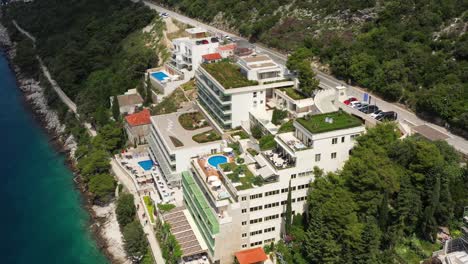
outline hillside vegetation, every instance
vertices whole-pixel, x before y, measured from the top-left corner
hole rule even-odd
[[[287,248],[282,241],[275,248],[283,255],[286,263],[416,263],[431,256],[433,250],[438,250],[440,246],[435,241],[438,226],[450,226],[458,229],[455,219],[461,219],[464,207],[468,202],[468,170],[459,166],[459,158],[455,151],[445,142],[430,142],[420,137],[410,137],[400,141],[393,124],[384,124],[368,130],[367,134],[358,138],[358,144],[352,151],[352,155],[340,172],[325,175],[316,167],[315,172],[316,179],[311,185],[308,200],[308,213],[303,216],[295,215],[292,228],[287,239]]]
[[[288,52],[296,50],[300,53],[309,57],[309,61],[318,60],[323,65],[328,66],[332,74],[342,79],[364,87],[379,94],[388,100],[403,103],[417,112],[421,117],[443,125],[447,123],[455,132],[468,137],[468,61],[468,37],[465,32],[468,24],[468,2],[461,0],[417,0],[358,1],[354,0],[340,1],[309,0],[237,1],[212,0],[208,1],[157,0],[155,1],[172,7],[190,16],[195,17],[215,25],[238,31],[242,35]]]

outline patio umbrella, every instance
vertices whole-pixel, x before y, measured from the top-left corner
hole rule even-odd
[[[234,150],[230,147],[227,147],[222,150],[226,153],[230,153]]]
[[[220,187],[222,184],[220,180],[215,180],[217,181],[214,181],[210,184],[215,187]]]

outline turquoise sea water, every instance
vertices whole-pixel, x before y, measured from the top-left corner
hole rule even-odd
[[[89,217],[82,207],[82,201],[79,193],[75,188],[71,171],[64,164],[64,156],[58,154],[49,146],[47,136],[23,106],[20,92],[17,88],[14,76],[3,54],[0,51],[0,137],[1,141],[0,150],[0,226],[1,230],[0,255],[0,263],[14,264],[33,263],[84,263],[88,264],[107,263],[106,259],[97,248],[88,228],[89,224]]]

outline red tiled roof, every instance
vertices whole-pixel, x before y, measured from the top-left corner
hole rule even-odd
[[[221,46],[218,47],[218,50],[223,51],[234,50],[236,48],[236,44],[232,43],[233,44],[229,44]]]
[[[221,55],[218,53],[210,53],[212,54],[207,54],[202,56],[203,59],[209,61],[213,60],[217,60],[222,59]]]
[[[128,124],[132,126],[146,125],[151,123],[150,118],[150,111],[147,109],[145,109],[137,113],[131,114],[126,116],[125,119]]]
[[[239,263],[240,264],[252,264],[260,262],[262,262],[268,259],[268,258],[264,251],[262,247],[256,247],[258,248],[254,248],[241,251],[235,253],[235,255]]]

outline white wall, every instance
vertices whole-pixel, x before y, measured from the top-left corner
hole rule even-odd
[[[258,109],[264,109],[266,104],[266,90],[260,90],[256,92],[256,97],[254,97],[254,92],[247,92],[232,94],[231,97],[231,112],[232,128],[234,128],[241,125],[241,122],[249,120],[249,112]],[[254,102],[254,101],[256,101],[256,108]]]

